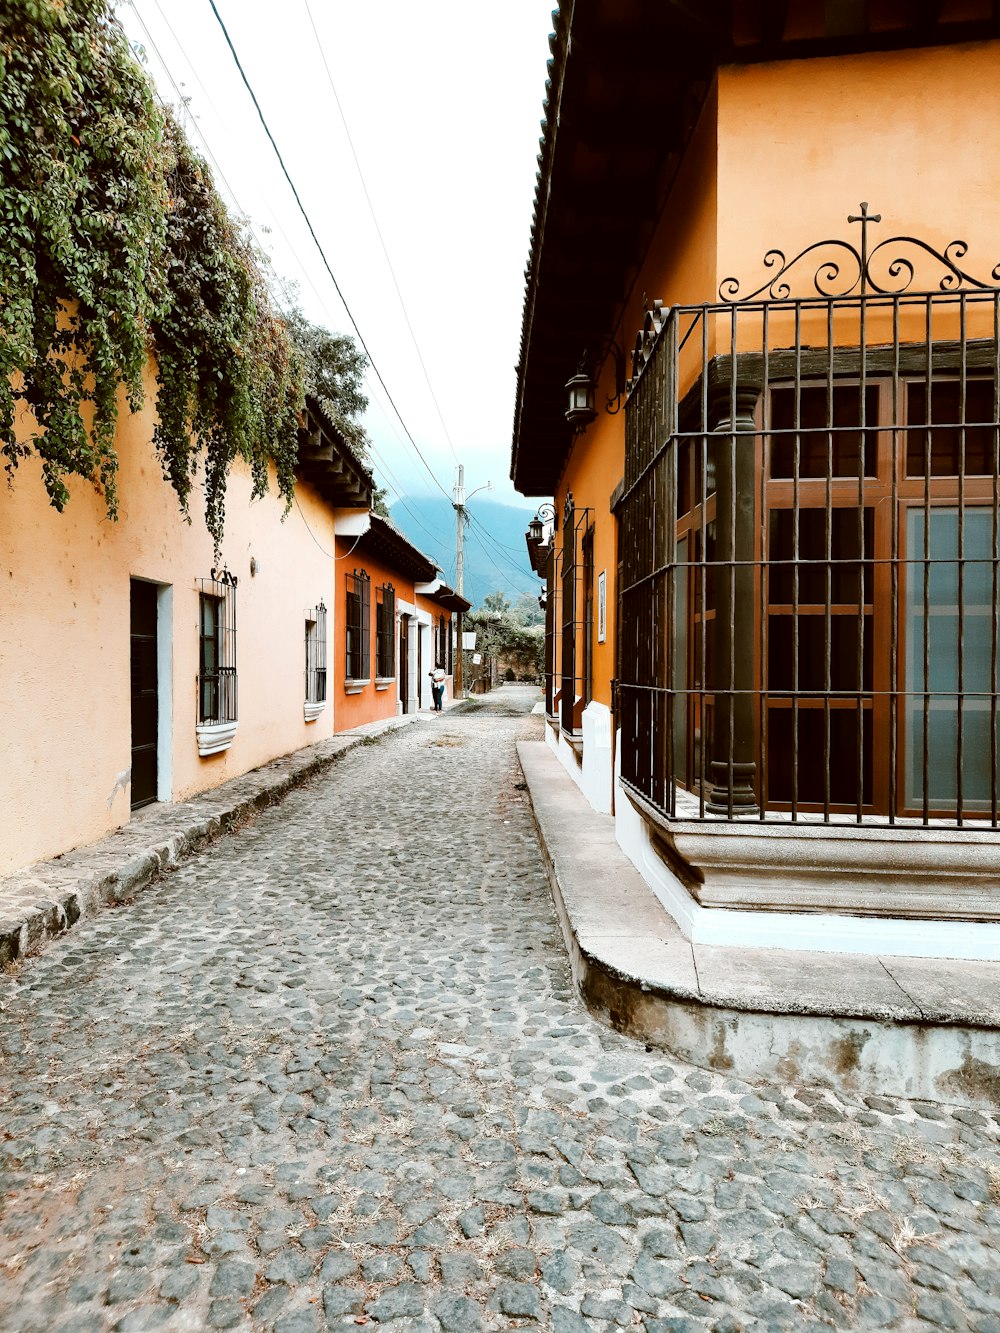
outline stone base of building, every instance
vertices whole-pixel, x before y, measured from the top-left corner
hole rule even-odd
[[[995,1105],[1000,1093],[1000,972],[992,962],[940,957],[900,957],[896,951],[773,948],[766,930],[777,914],[700,908],[678,881],[678,890],[697,911],[735,921],[738,915],[759,923],[759,932],[729,941],[741,947],[720,947],[698,929],[684,932],[621,849],[616,833],[626,802],[620,800],[616,818],[596,814],[544,744],[521,742],[518,749],[576,985],[593,1012],[615,1029],[667,1049],[690,1062],[745,1078],[819,1084],[856,1094],[882,1093],[969,1105]],[[830,918],[812,914],[813,929],[836,929]],[[966,932],[971,923],[956,922],[944,924]],[[629,804],[634,819],[649,827]]]
[[[616,835],[620,847],[687,939],[703,944],[857,954],[1000,961],[1000,832],[902,826],[859,828],[721,820],[666,819],[619,782],[616,804]]]

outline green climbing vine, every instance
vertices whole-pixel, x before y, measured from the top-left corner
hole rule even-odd
[[[40,458],[48,499],[60,511],[68,501],[67,477],[83,476],[101,491],[110,517],[117,515],[115,434],[121,394],[131,412],[143,403],[143,371],[152,352],[157,376],[155,444],[163,470],[186,514],[200,461],[204,463],[205,521],[218,547],[224,526],[226,481],[232,461],[241,456],[251,469],[255,497],[267,490],[270,462],[276,467],[278,490],[289,504],[293,492],[298,416],[303,394],[302,361],[269,298],[252,246],[225,209],[208,171],[174,121],[160,109],[105,0],[0,0],[0,451],[9,477],[32,452]]]

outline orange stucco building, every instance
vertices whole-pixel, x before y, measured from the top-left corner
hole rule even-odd
[[[335,588],[331,562],[337,519],[368,511],[372,480],[313,402],[303,416],[295,503],[287,516],[275,491],[252,503],[249,470],[236,462],[227,490],[227,524],[219,559],[198,513],[185,523],[152,447],[153,408],[121,417],[118,435],[120,519],[109,522],[99,496],[81,480],[70,481],[71,499],[62,515],[48,505],[35,459],[26,459],[0,497],[0,875],[88,842],[128,822],[133,810],[155,801],[180,801],[333,733],[336,702],[328,686],[326,653]]]
[[[432,706],[430,675],[439,661],[446,670],[448,698],[455,698],[454,666],[456,633],[463,613],[471,605],[443,583],[436,565],[411,544],[391,520],[373,513],[341,517],[337,529],[338,573],[335,577],[339,607],[335,643],[337,702],[335,712],[337,732],[395,715],[413,713]]]
[[[556,12],[524,311],[511,475],[523,494],[553,498],[554,516],[528,541],[532,565],[547,579],[547,740],[597,810],[615,815],[620,842],[682,928],[696,940],[1000,958],[1000,912],[984,877],[1000,869],[996,545],[1000,469],[997,340],[1000,269],[1000,190],[982,165],[1000,150],[1000,50],[989,6],[970,0],[934,6],[741,3],[700,13],[591,0]]]

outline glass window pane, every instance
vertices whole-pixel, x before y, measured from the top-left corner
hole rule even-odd
[[[907,409],[906,468],[908,476],[919,477],[926,475],[929,454],[931,476],[958,476],[963,442],[962,430],[963,408],[960,380],[933,380],[930,395],[930,426],[928,430],[928,385],[921,381],[907,385]],[[993,380],[971,379],[966,382],[964,410],[965,475],[991,475],[994,467],[995,445]]]
[[[867,505],[861,525],[855,508],[834,508],[829,513],[829,538],[831,560],[827,560],[827,512],[822,508],[798,510],[798,603],[825,605],[827,600],[827,573],[829,568],[831,601],[835,604],[854,604],[871,599],[871,559],[860,561],[862,539],[865,556],[870,557],[874,550],[874,510]],[[771,509],[769,516],[769,601],[773,604],[792,604],[794,595],[795,511],[791,509]]]
[[[964,574],[959,598],[959,508],[940,506],[927,511],[914,506],[906,512],[907,569],[906,584],[906,805],[920,809],[924,800],[924,760],[927,767],[927,799],[930,809],[955,810],[958,796],[959,675],[965,699],[962,709],[962,794],[964,810],[988,809],[990,797],[990,735],[993,643],[996,632],[992,610],[992,509],[982,506],[964,510]],[[926,552],[930,565],[922,564]]]
[[[797,803],[822,806],[825,798],[824,762],[827,740],[825,712],[823,708],[799,708],[796,747],[794,713],[791,707],[771,707],[768,712],[768,800],[790,804],[793,796],[793,755],[797,749],[799,757]],[[829,711],[830,804],[856,809],[857,801],[858,737],[858,714],[856,708],[836,708]],[[872,723],[870,711],[862,711],[862,804],[871,803],[872,745]]]
[[[862,431],[856,428],[861,421],[861,387],[856,384],[834,384],[831,402],[826,384],[799,387],[799,478],[858,477],[859,453]],[[770,476],[789,480],[794,474],[796,431],[794,385],[771,390]],[[877,468],[878,385],[868,384],[865,393],[864,470],[865,476],[874,476]]]
[[[688,557],[688,539],[684,538],[677,542],[676,557],[679,566],[672,571],[675,609],[674,639],[672,647],[673,689],[679,692],[675,695],[673,714],[673,752],[674,772],[679,780],[685,781],[688,770],[687,741],[687,722],[689,703],[687,692],[687,656],[689,641],[688,608],[688,589],[689,571],[686,564]]]

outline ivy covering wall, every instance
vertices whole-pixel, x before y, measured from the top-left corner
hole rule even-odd
[[[226,479],[233,460],[243,458],[251,469],[255,497],[267,490],[269,463],[275,464],[280,494],[291,502],[303,384],[302,360],[271,302],[248,237],[228,215],[206,167],[173,119],[156,105],[151,87],[104,0],[0,0],[0,451],[9,477],[26,456],[37,454],[50,502],[61,511],[68,499],[67,477],[84,477],[102,492],[110,517],[117,516],[115,429],[122,399],[133,412],[144,403],[143,372],[152,353],[157,377],[155,448],[185,515],[200,462],[205,466],[205,521],[218,547],[224,527]]]

